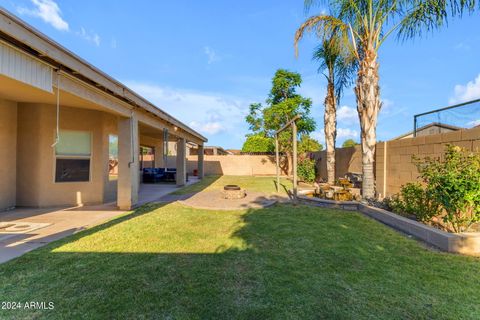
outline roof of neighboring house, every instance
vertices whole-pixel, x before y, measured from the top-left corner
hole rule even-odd
[[[238,149],[226,149],[226,151],[231,153],[232,154],[237,155],[241,154],[242,151]]]
[[[454,131],[456,131],[464,129],[464,128],[451,125],[443,123],[435,122],[433,122],[431,123],[421,127],[417,128],[417,132],[420,131],[427,129],[431,127],[437,127],[447,129]],[[413,135],[414,131],[410,131],[406,133],[396,137],[391,140],[398,140],[406,137],[410,135]]]
[[[228,151],[230,150],[225,150],[225,149],[219,146],[204,146],[204,150],[207,149],[216,149],[224,152],[228,154],[232,154],[232,153]]]
[[[148,112],[206,142],[208,139],[179,120],[162,110],[158,107],[126,86],[78,56],[0,6],[0,41],[7,41],[14,44],[36,58],[68,73],[89,84],[97,87],[114,97],[135,107],[141,108]]]

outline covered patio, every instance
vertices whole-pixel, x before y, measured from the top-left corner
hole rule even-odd
[[[200,180],[203,176],[203,146],[207,139],[196,131],[151,103],[119,82],[7,12],[0,11],[0,58],[2,62],[0,75],[0,211],[15,208],[83,207],[114,202],[119,210],[129,210],[150,199],[157,199],[170,190],[194,180],[187,178],[187,145],[196,145],[201,151],[198,156],[196,173]],[[169,178],[167,184],[143,185],[144,171],[146,167],[168,170]]]
[[[115,202],[98,205],[79,207],[30,208],[24,207],[2,212],[0,222],[0,264],[22,255],[25,253],[43,246],[55,241],[114,218],[124,213],[126,211],[119,211]],[[141,184],[140,186],[137,206],[152,202],[162,201],[161,198],[181,188],[175,184]],[[197,176],[188,179],[187,185],[191,185],[200,181]]]

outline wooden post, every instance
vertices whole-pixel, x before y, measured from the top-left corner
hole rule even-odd
[[[293,191],[294,203],[296,203],[297,199],[297,186],[298,182],[297,171],[297,126],[295,121],[293,121],[292,124],[292,129],[293,149]]]
[[[280,167],[279,158],[279,147],[278,138],[278,134],[276,134],[275,137],[275,146],[276,164],[276,184],[277,194],[279,191],[280,179],[279,175],[280,176],[279,172],[280,170],[279,165]]]
[[[388,144],[386,140],[384,143],[384,155],[383,162],[384,160],[383,171],[383,198],[387,197],[386,196],[387,190],[387,162],[388,158],[387,156]]]

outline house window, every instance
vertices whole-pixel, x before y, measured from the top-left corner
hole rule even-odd
[[[109,135],[109,180],[112,181],[118,180],[118,136],[116,135]]]
[[[91,146],[91,133],[84,131],[73,131],[61,130],[59,136],[59,141],[55,148],[56,165],[55,176],[55,182],[88,182],[90,178]]]

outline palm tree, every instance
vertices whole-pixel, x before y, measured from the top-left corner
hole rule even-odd
[[[326,149],[327,179],[328,183],[333,184],[335,179],[335,151],[336,129],[337,122],[336,117],[337,106],[344,88],[350,84],[356,65],[352,57],[348,55],[348,51],[343,50],[340,37],[342,33],[332,33],[328,39],[323,39],[322,43],[315,49],[313,56],[314,59],[320,62],[318,71],[323,73],[327,80],[327,92],[324,103],[325,108],[324,117],[324,126]],[[303,25],[296,32],[294,44],[296,53],[298,55],[298,44],[303,36],[307,26]]]
[[[381,46],[390,35],[400,27],[406,37],[412,36],[420,32],[426,26],[427,30],[441,25],[449,14],[461,14],[465,8],[471,11],[476,5],[476,0],[428,0],[424,1],[414,0],[330,0],[325,2],[330,6],[331,15],[317,15],[306,20],[303,25],[305,30],[314,32],[323,39],[329,39],[333,33],[341,33],[338,38],[342,40],[342,46],[350,51],[357,61],[358,68],[355,91],[361,130],[362,164],[362,172],[363,176],[362,191],[364,198],[375,198],[374,163],[375,159],[376,131],[378,116],[382,105],[380,96],[378,52]],[[317,1],[312,0],[305,0],[305,6],[308,11]]]

